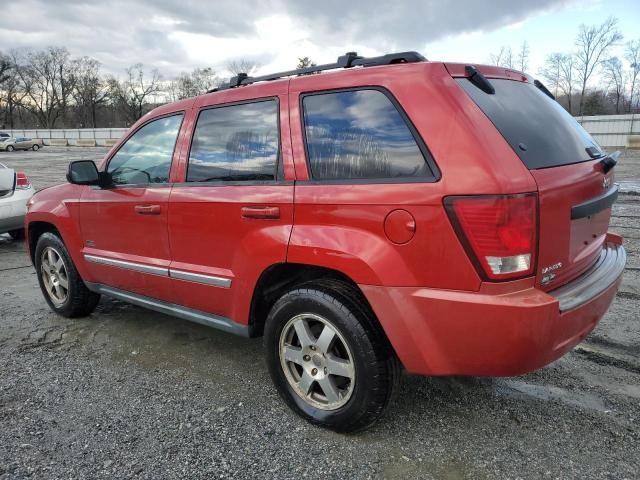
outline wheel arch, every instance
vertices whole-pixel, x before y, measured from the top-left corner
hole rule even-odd
[[[275,264],[270,266],[262,272],[254,288],[250,305],[249,322],[250,337],[258,337],[263,335],[266,319],[271,308],[282,295],[296,286],[316,281],[323,289],[332,282],[348,288],[355,299],[370,315],[373,325],[368,325],[364,327],[376,329],[385,339],[389,346],[393,349],[381,324],[375,312],[357,283],[347,275],[337,270],[316,265],[286,262]]]
[[[53,223],[45,221],[31,221],[26,228],[28,251],[32,264],[35,264],[35,250],[39,237],[45,233],[51,233],[55,234],[64,242],[64,240],[58,228]]]

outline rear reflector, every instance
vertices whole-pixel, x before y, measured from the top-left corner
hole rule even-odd
[[[22,172],[17,172],[16,177],[16,189],[26,189],[30,187],[30,184],[28,179],[26,175]]]
[[[460,196],[445,198],[445,207],[456,232],[482,277],[489,280],[500,280],[517,278],[532,275],[534,271],[537,246],[537,193],[512,195]]]

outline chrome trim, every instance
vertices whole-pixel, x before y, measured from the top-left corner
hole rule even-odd
[[[169,276],[177,279],[201,283],[224,288],[230,288],[232,280],[228,278],[209,275],[192,273],[180,270],[169,269]]]
[[[138,306],[162,313],[221,330],[241,336],[249,337],[249,326],[240,324],[228,318],[208,313],[182,306],[111,287],[101,284],[85,282],[87,286],[91,291],[118,299]]]
[[[564,312],[575,308],[586,303],[610,287],[620,276],[624,270],[626,262],[626,252],[623,246],[610,243],[607,243],[603,249],[597,261],[591,268],[571,282],[547,293],[559,300],[560,311]]]
[[[87,254],[84,254],[84,258],[89,262],[111,266],[144,273],[163,276],[169,276],[169,272],[168,268],[148,265],[135,262],[120,260]]]

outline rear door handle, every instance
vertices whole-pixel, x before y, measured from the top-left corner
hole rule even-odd
[[[135,212],[142,215],[159,215],[161,211],[161,209],[160,205],[136,205],[134,208]]]
[[[255,207],[241,207],[241,214],[243,218],[268,219],[276,219],[280,218],[280,211],[279,207],[266,207],[259,206]]]

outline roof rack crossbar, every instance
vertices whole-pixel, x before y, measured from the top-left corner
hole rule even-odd
[[[207,93],[213,92],[264,81],[270,81],[290,76],[306,75],[334,69],[345,68],[349,68],[359,66],[365,67],[372,66],[386,65],[398,63],[410,63],[426,61],[425,57],[418,53],[413,51],[408,51],[367,58],[360,56],[355,52],[348,52],[344,55],[339,57],[336,63],[326,64],[308,67],[255,77],[250,77],[245,73],[240,73],[236,76],[232,77],[228,82],[216,88],[209,90]]]

